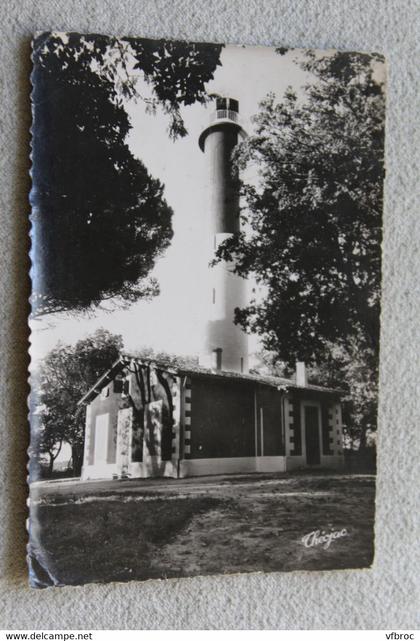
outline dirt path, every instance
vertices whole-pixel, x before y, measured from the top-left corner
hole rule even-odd
[[[78,584],[93,581],[139,579],[229,572],[333,569],[370,566],[373,555],[374,476],[313,475],[280,477],[265,475],[253,477],[208,478],[203,482],[192,479],[174,483],[135,483],[131,482],[67,485],[64,491],[52,485],[36,487],[32,494],[32,508],[37,516],[38,527],[33,529],[34,551],[38,563],[48,571],[54,582]],[[326,534],[345,531],[345,535],[333,540],[329,546],[319,544],[306,547],[301,538],[313,531]]]

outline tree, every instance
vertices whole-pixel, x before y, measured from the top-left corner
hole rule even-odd
[[[34,315],[52,312],[89,310],[104,300],[117,298],[122,305],[158,293],[157,283],[148,277],[156,260],[167,249],[172,237],[172,211],[163,198],[163,184],[151,177],[144,165],[132,155],[125,141],[130,125],[123,101],[136,93],[135,67],[141,68],[153,91],[148,103],[153,112],[159,104],[170,117],[170,133],[173,137],[186,133],[179,111],[179,106],[205,100],[204,83],[211,78],[219,59],[220,47],[194,44],[175,45],[164,41],[122,40],[100,36],[81,36],[77,34],[43,34],[34,41],[33,92],[32,96],[34,119],[32,144],[33,188],[31,193],[34,261],[32,306]]]
[[[123,348],[122,336],[112,334],[100,328],[91,336],[77,342],[74,346],[59,344],[47,354],[40,367],[39,380],[37,421],[38,429],[34,437],[34,449],[39,454],[48,453],[50,457],[50,471],[52,471],[53,463],[59,449],[64,441],[70,444],[72,451],[73,474],[80,475],[83,452],[85,415],[78,403],[83,396],[98,379],[118,358]]]
[[[35,454],[35,457],[39,459],[48,456],[48,461],[47,476],[51,478],[53,471],[54,463],[61,451],[63,443],[63,436],[56,431],[51,423],[47,421],[46,423],[41,426],[36,443],[31,454],[31,455]]]
[[[179,136],[185,136],[187,132],[184,122],[180,113],[180,106],[189,106],[196,102],[206,104],[211,97],[206,90],[206,83],[213,79],[216,68],[221,65],[220,58],[223,45],[204,43],[176,42],[165,40],[150,40],[135,38],[127,38],[123,40],[129,43],[132,49],[135,60],[134,68],[142,71],[145,79],[153,89],[153,98],[147,104],[153,112],[160,105],[165,113],[170,115],[170,123],[168,129],[169,135],[174,139]],[[135,87],[131,87],[131,92],[135,95]]]
[[[289,378],[293,376],[294,370],[288,366],[286,362],[280,360],[279,355],[276,351],[272,351],[262,348],[254,354],[253,353],[254,361],[253,365],[249,373],[261,376],[272,376],[282,378]]]
[[[241,169],[256,163],[260,172],[258,184],[241,186],[246,205],[244,217],[251,231],[228,240],[219,249],[217,257],[235,261],[237,273],[243,276],[253,275],[269,292],[263,301],[253,300],[248,307],[237,311],[236,319],[244,328],[261,334],[266,348],[277,352],[279,360],[291,364],[297,360],[329,367],[337,382],[344,383],[350,392],[351,367],[344,376],[344,365],[356,353],[366,381],[371,376],[376,389],[378,363],[379,337],[382,189],[384,170],[383,154],[384,134],[384,103],[383,86],[375,79],[382,60],[380,56],[355,53],[338,53],[321,57],[308,53],[303,66],[314,78],[302,98],[289,89],[281,102],[270,94],[263,102],[255,118],[256,132],[239,145],[235,161]],[[364,403],[359,428],[365,430],[370,421],[371,410]]]
[[[378,354],[361,342],[355,337],[349,336],[347,340],[334,343],[326,342],[325,348],[322,358],[315,364],[310,365],[308,369],[308,376],[311,382],[329,387],[335,386],[345,391],[342,397],[343,417],[343,426],[346,444],[351,449],[364,449],[367,444],[367,433],[376,431],[378,390]]]
[[[168,367],[193,368],[198,366],[198,357],[196,356],[188,355],[182,356],[164,351],[157,351],[151,347],[144,347],[131,353],[133,357],[157,362]]]

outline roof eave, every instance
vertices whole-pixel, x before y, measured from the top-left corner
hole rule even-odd
[[[79,406],[87,403],[98,394],[104,385],[110,381],[115,374],[117,370],[126,365],[131,361],[136,361],[141,365],[150,364],[152,363],[172,374],[183,376],[195,376],[203,378],[217,378],[232,381],[258,384],[284,391],[294,390],[303,392],[308,391],[333,395],[341,396],[347,393],[343,390],[313,385],[299,386],[292,380],[273,377],[259,378],[255,375],[242,375],[226,372],[219,372],[205,369],[201,370],[187,367],[177,366],[167,363],[160,362],[152,358],[144,358],[128,355],[130,354],[122,354],[112,365],[97,381],[78,402]]]
[[[113,364],[96,382],[85,394],[78,402],[77,405],[82,405],[86,403],[91,400],[91,397],[97,395],[100,391],[105,383],[110,381],[115,372],[115,370],[126,363],[125,357],[119,357]]]

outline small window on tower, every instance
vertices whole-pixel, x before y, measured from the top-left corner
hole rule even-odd
[[[213,288],[212,293],[212,301],[214,305],[216,301],[216,292],[215,288]]]
[[[230,110],[235,112],[238,113],[239,109],[239,104],[237,100],[231,98],[229,101],[229,108]]]
[[[227,102],[226,98],[223,98],[219,97],[217,98],[216,99],[216,109],[219,110],[223,110],[227,109]]]
[[[244,369],[244,359],[245,358],[241,357],[240,362],[241,373],[243,373]]]

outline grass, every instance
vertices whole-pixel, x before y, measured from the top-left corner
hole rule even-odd
[[[149,484],[146,488],[139,482],[123,491],[109,484],[102,491],[85,489],[80,494],[74,487],[63,495],[57,487],[44,498],[39,490],[31,507],[31,529],[32,553],[35,558],[34,571],[39,576],[39,584],[81,584],[89,582],[115,581],[251,571],[323,570],[370,566],[373,558],[374,492],[374,478],[366,476],[317,476],[284,477],[236,479],[220,482],[171,485],[155,488]],[[333,541],[327,550],[321,544],[307,549],[302,543],[302,537],[313,530],[328,531],[344,529],[348,535]]]

